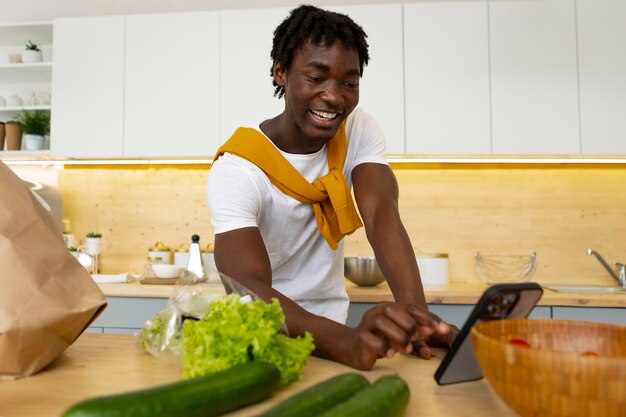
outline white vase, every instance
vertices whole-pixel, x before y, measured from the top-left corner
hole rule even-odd
[[[25,150],[40,150],[44,149],[45,140],[44,136],[39,135],[27,134],[23,135]]]
[[[85,252],[91,255],[96,255],[100,253],[100,246],[101,238],[95,238],[87,237],[85,240]]]
[[[42,62],[43,60],[43,56],[41,51],[27,50],[25,50],[22,54],[22,62],[25,63],[31,63]]]

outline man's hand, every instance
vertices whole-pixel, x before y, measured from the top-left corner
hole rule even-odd
[[[349,337],[340,343],[344,344],[342,351],[348,355],[343,362],[358,369],[370,369],[379,357],[393,357],[397,352],[412,353],[415,345],[430,339],[436,334],[443,338],[450,331],[449,326],[427,310],[411,304],[389,303],[378,303],[374,308],[365,313],[359,325],[351,331]]]
[[[459,331],[458,327],[448,324],[449,332],[444,334],[440,333],[434,333],[425,339],[414,342],[414,353],[418,356],[424,359],[429,359],[432,355],[431,347],[444,348],[450,348]]]

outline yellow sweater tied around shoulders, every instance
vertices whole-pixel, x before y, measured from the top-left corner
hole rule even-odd
[[[346,235],[350,234],[359,228],[362,224],[355,207],[350,189],[343,175],[342,171],[347,149],[345,126],[344,121],[336,134],[327,144],[327,156],[329,172],[311,183],[306,180],[285,158],[278,150],[262,133],[255,129],[242,127],[237,129],[230,139],[219,148],[215,157],[214,162],[221,155],[227,152],[248,160],[260,168],[274,185],[284,193],[303,203],[310,203],[313,207],[318,229],[333,250],[337,249],[338,243]]]

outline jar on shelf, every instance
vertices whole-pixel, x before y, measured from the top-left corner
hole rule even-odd
[[[11,151],[12,150],[21,150],[22,142],[22,130],[20,126],[17,122],[13,121],[8,121],[5,125],[6,134],[7,150]]]
[[[174,256],[174,264],[177,265],[186,266],[188,262],[189,258],[189,251],[190,245],[187,243],[182,243],[175,249]]]
[[[171,255],[171,251],[169,247],[162,242],[157,242],[149,248],[147,256],[149,261],[151,260],[153,261],[149,263],[156,263],[171,264],[172,262]]]

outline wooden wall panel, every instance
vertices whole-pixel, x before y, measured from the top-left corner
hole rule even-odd
[[[401,214],[416,251],[449,253],[450,259],[450,278],[459,282],[480,280],[474,268],[474,253],[479,250],[495,253],[538,253],[538,266],[535,278],[538,282],[612,284],[611,278],[596,260],[584,254],[587,247],[599,251],[610,263],[617,261],[626,262],[626,193],[622,192],[626,179],[625,167],[597,166],[561,166],[512,168],[508,166],[455,165],[439,166],[434,164],[414,169],[396,169],[401,195],[400,204]],[[116,167],[68,168],[59,174],[59,185],[65,197],[65,217],[71,220],[72,231],[78,237],[95,228],[104,232],[102,273],[141,272],[149,244],[160,240],[173,247],[190,239],[191,234],[198,233],[205,245],[213,240],[213,233],[206,201],[207,167],[166,168]],[[372,255],[362,229],[346,239],[346,255]]]
[[[100,260],[101,273],[117,273],[124,272],[141,273],[146,260],[148,248],[159,240],[174,249],[182,243],[190,243],[192,234],[200,234],[202,247],[214,240],[206,198],[207,168],[198,169],[170,168],[143,169],[139,167],[109,169],[104,168],[68,169],[59,174],[59,186],[64,196],[65,204],[64,217],[71,221],[71,233],[81,239],[89,230],[100,230],[103,234],[103,253]]]

